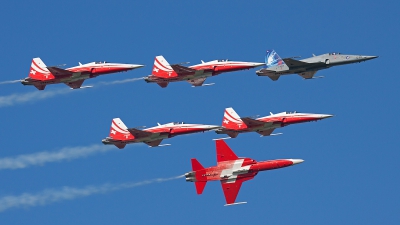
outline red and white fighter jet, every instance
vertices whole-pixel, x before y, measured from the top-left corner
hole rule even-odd
[[[131,70],[142,67],[145,65],[131,64],[112,63],[106,62],[93,62],[85,64],[79,63],[79,66],[63,69],[56,66],[47,67],[44,63],[40,58],[34,58],[32,61],[29,75],[30,76],[20,81],[24,85],[33,85],[39,90],[44,90],[46,85],[51,84],[64,83],[73,89],[80,89],[85,79],[93,78],[102,75],[112,73],[123,72]]]
[[[152,74],[144,78],[145,81],[149,83],[156,83],[163,88],[167,87],[169,82],[186,81],[190,83],[193,87],[212,85],[212,84],[203,84],[208,77],[218,75],[225,72],[229,72],[242,70],[254,68],[260,66],[265,65],[265,63],[251,62],[246,62],[223,60],[215,60],[208,62],[204,62],[203,60],[201,64],[186,67],[179,64],[170,65],[163,56],[157,56],[155,59]]]
[[[300,113],[295,111],[293,112],[283,112],[276,114],[272,114],[268,116],[257,118],[245,117],[241,118],[234,110],[233,108],[226,108],[224,114],[222,124],[222,128],[216,130],[216,133],[221,134],[226,134],[233,138],[237,137],[239,133],[252,132],[258,132],[261,136],[278,135],[282,133],[274,134],[271,133],[277,128],[283,127],[288,125],[306,122],[316,121],[331,117],[334,115],[324,114]]]
[[[235,202],[238,193],[243,182],[254,178],[258,173],[260,171],[276,169],[290,166],[301,163],[305,160],[299,159],[281,159],[258,162],[250,158],[242,158],[237,156],[223,140],[216,140],[217,166],[205,168],[194,158],[191,159],[192,167],[192,171],[185,174],[186,181],[195,183],[197,194],[202,194],[207,181],[220,181],[222,186],[226,201],[226,206],[245,203],[247,202]]]
[[[141,130],[136,128],[127,128],[120,118],[113,118],[110,131],[110,136],[102,140],[103,144],[112,144],[121,149],[123,149],[126,145],[126,144],[143,142],[151,147],[166,146],[170,144],[160,145],[162,140],[180,135],[201,132],[209,131],[218,128],[219,126],[212,125],[192,124],[186,124],[183,122],[174,122],[161,125],[161,123],[157,126]]]

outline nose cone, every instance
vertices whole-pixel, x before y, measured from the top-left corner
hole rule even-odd
[[[132,69],[136,69],[139,68],[144,67],[144,65],[136,64],[126,64],[128,68]]]
[[[328,118],[333,117],[333,115],[327,114],[319,114],[319,118],[321,119],[325,119]]]
[[[304,162],[304,160],[302,159],[291,159],[289,160],[293,162],[293,165],[298,164]]]
[[[220,126],[212,125],[206,125],[206,129],[211,130],[215,130],[220,128]]]
[[[265,65],[265,63],[251,62],[253,63],[249,63],[254,67],[257,67]]]
[[[378,56],[361,56],[364,61],[373,59],[378,58]]]

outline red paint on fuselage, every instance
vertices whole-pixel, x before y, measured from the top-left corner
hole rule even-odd
[[[237,170],[243,169],[243,172],[238,172],[235,174],[235,171],[232,171],[233,174],[238,176],[236,178],[247,177],[253,177],[261,171],[277,169],[293,165],[293,161],[285,159],[281,159],[264,161],[258,162],[250,158],[242,158],[243,162],[240,168],[237,168]],[[222,177],[221,174],[224,170],[232,170],[234,165],[237,160],[233,160],[229,161],[220,162],[217,166],[210,167],[200,170],[194,171],[195,173],[196,181],[214,181],[230,179],[230,177]],[[249,168],[246,167],[249,166]]]

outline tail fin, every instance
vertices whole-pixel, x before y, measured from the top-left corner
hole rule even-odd
[[[203,166],[199,163],[197,159],[193,158],[191,160],[192,165],[192,169],[195,173],[196,178],[195,185],[196,190],[197,194],[202,194],[206,185],[207,181],[205,177],[201,175],[205,174],[205,171]]]
[[[120,118],[115,118],[112,120],[110,132],[109,136],[114,139],[117,140],[123,140],[132,139],[134,138],[132,134],[128,131],[128,129],[125,124],[124,124]]]
[[[237,156],[225,142],[224,140],[218,139],[220,140],[216,140],[216,149],[217,159],[217,163],[219,163],[223,161],[237,160],[238,158]]]
[[[47,68],[43,61],[39,58],[34,58],[32,61],[30,69],[29,76],[30,77],[37,80],[47,80],[54,79],[54,77]]]
[[[177,75],[176,73],[163,56],[159,55],[161,56],[156,56],[154,63],[153,69],[152,71],[152,75],[163,78],[176,77]]]
[[[226,108],[224,114],[224,115],[222,123],[222,127],[224,127],[230,129],[237,130],[247,128],[246,124],[244,123],[243,122],[239,116],[234,110],[233,108]]]
[[[267,50],[265,60],[266,68],[268,68],[276,66],[285,64],[285,63],[281,58],[275,51],[276,50]]]

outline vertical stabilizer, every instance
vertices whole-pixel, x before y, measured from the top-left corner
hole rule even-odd
[[[199,163],[197,159],[193,158],[191,159],[192,169],[195,173],[196,181],[193,183],[195,183],[196,193],[198,194],[202,194],[206,185],[207,181],[207,179],[203,176],[201,175],[205,174],[205,170],[203,166]]]
[[[177,75],[176,73],[163,56],[156,56],[153,67],[152,74],[153,75],[157,77],[164,78],[176,77]]]
[[[233,108],[226,108],[224,114],[223,120],[222,123],[222,127],[223,127],[234,130],[238,130],[247,128],[246,124],[244,123],[243,122],[239,116],[234,110]]]
[[[281,58],[275,51],[276,50],[268,50],[267,49],[266,54],[265,60],[266,68],[276,67],[274,66],[284,65],[285,63]]]
[[[39,58],[34,58],[32,61],[29,74],[29,77],[33,79],[40,80],[47,80],[54,79],[54,77],[47,68],[43,61]]]
[[[123,140],[132,139],[134,138],[132,134],[128,131],[128,129],[125,124],[124,124],[120,118],[114,118],[112,121],[110,132],[109,136],[115,140]]]

